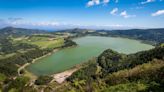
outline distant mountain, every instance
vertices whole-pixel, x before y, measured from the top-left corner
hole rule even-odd
[[[104,32],[108,33],[104,35],[115,36],[125,37],[132,38],[142,40],[151,41],[157,43],[155,44],[164,43],[164,28],[160,28],[158,29],[137,29],[123,30],[110,30],[112,31],[106,30],[97,30],[97,32]]]
[[[74,29],[70,29],[60,30],[56,32],[67,32],[74,33],[78,33],[79,32],[80,33],[86,31],[90,30],[89,29],[85,29],[75,28]]]
[[[75,34],[80,37],[81,36],[90,35],[94,35],[109,36],[113,36],[124,37],[136,39],[146,41],[144,42],[149,42],[155,45],[158,44],[164,43],[164,28],[152,29],[137,29],[121,30],[97,30],[81,29],[77,28],[73,29],[69,29],[61,30],[53,32],[50,32],[42,30],[32,29],[19,28],[9,27],[5,27],[7,28],[0,29],[0,37],[17,36],[21,36],[26,35],[24,36],[35,34],[39,34],[50,33],[55,34],[59,32],[66,32],[70,33]]]
[[[46,33],[46,31],[33,29],[29,29],[19,28],[10,27],[6,27],[2,29],[0,29],[0,37],[14,36],[21,36],[26,35],[24,36],[35,34],[41,34]]]
[[[84,29],[74,28],[76,29],[72,29],[57,31],[60,32],[67,32],[75,34],[77,34],[77,36],[92,35],[110,36],[125,37],[134,39],[141,40],[147,42],[148,42],[155,45],[158,44],[164,43],[164,28],[152,29],[136,29],[120,30],[94,30]]]

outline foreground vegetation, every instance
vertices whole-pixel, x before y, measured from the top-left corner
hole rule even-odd
[[[69,91],[76,92],[126,92],[150,92],[148,91],[157,92],[163,92],[164,80],[163,76],[164,74],[164,47],[155,47],[157,48],[147,51],[139,52],[135,54],[125,55],[123,55],[111,50],[110,49],[103,52],[98,58],[96,62],[89,65],[89,66],[82,69],[76,72],[70,77],[67,79],[69,82],[71,86],[70,86],[64,90],[66,90],[73,89]],[[61,92],[63,91],[62,89]]]
[[[96,59],[92,59],[79,70],[71,75],[71,76],[67,78],[67,81],[61,84],[54,82],[51,83],[52,77],[48,76],[40,76],[35,82],[35,84],[31,84],[30,79],[27,77],[22,76],[18,77],[15,79],[8,79],[5,74],[0,74],[0,77],[1,87],[4,91],[17,92],[38,92],[42,91],[47,92],[133,92],[151,92],[149,91],[156,92],[163,92],[164,84],[164,77],[163,79],[164,71],[164,47],[157,47],[153,49],[148,51],[144,51],[133,54],[128,55],[120,54],[116,52],[109,49],[105,51]],[[4,88],[3,85],[5,84],[9,85]]]

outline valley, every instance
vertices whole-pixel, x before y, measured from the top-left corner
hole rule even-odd
[[[9,32],[8,36],[0,38],[0,71],[1,87],[3,87],[0,89],[9,91],[14,90],[19,92],[27,90],[30,87],[30,91],[39,92],[44,90],[46,92],[65,92],[67,89],[71,92],[104,92],[120,90],[119,87],[125,87],[121,92],[128,89],[149,90],[155,87],[159,88],[159,90],[163,90],[161,86],[163,82],[158,81],[157,77],[151,75],[154,73],[150,73],[147,75],[143,75],[149,72],[155,72],[160,79],[162,79],[163,72],[163,68],[164,48],[161,40],[155,39],[159,34],[163,35],[162,31],[153,30],[159,32],[159,33],[152,37],[153,41],[141,38],[137,38],[133,36],[129,37],[131,35],[125,36],[121,36],[125,33],[118,35],[113,34],[117,31],[103,31],[103,33],[98,30],[77,29],[67,30],[62,30],[54,32],[38,31],[34,34],[29,34],[23,33],[23,30],[8,27],[10,29],[4,28]],[[148,85],[150,83],[154,81],[160,86],[155,86],[154,84]],[[3,86],[7,80],[11,80],[7,83],[7,87]],[[18,33],[12,34],[13,29],[18,31]],[[143,34],[144,30],[141,31],[143,32],[139,31],[140,36],[146,34]],[[138,76],[140,80],[135,80],[136,76]],[[153,76],[153,80],[149,78]],[[139,70],[142,69],[143,73]],[[144,77],[140,76],[138,75],[146,76]],[[141,85],[144,88],[140,88]],[[21,35],[19,31],[21,31]],[[129,79],[125,79],[128,77]]]
[[[0,92],[164,92],[164,0],[0,0]]]

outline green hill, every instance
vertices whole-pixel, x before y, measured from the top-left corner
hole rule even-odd
[[[162,47],[157,47],[153,49],[148,51],[144,51],[133,54],[128,55],[120,54],[116,52],[109,49],[105,51],[98,57],[97,61],[91,61],[94,63],[91,63],[87,66],[76,72],[70,77],[67,79],[69,82],[70,87],[64,89],[66,90],[71,89],[71,92],[150,92],[148,91],[157,92],[163,92],[164,80],[163,76],[164,72],[164,48]],[[58,91],[64,92],[63,88],[62,90],[58,89]],[[83,83],[79,82],[83,81]]]
[[[46,31],[40,30],[35,29],[37,30],[34,29],[30,29],[18,28],[10,27],[7,27],[0,29],[0,37],[6,37],[11,36],[15,37],[22,36],[26,36],[34,34],[41,34],[46,33]]]

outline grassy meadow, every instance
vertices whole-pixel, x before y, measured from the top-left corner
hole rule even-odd
[[[60,47],[64,45],[64,38],[57,37],[53,37],[46,35],[35,35],[28,37],[14,38],[14,40],[16,43],[19,42],[26,43],[30,44],[35,45],[43,49],[46,48],[55,48]]]

